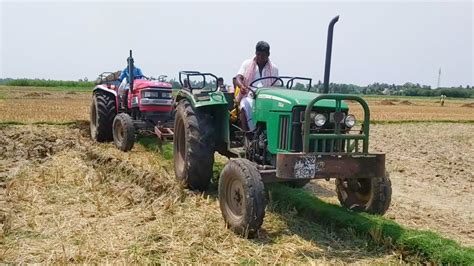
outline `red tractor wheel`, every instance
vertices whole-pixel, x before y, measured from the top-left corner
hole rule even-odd
[[[119,113],[115,118],[113,122],[113,136],[114,142],[117,148],[125,152],[129,151],[133,148],[135,140],[135,130],[132,118],[128,114],[124,113]]]
[[[112,130],[112,126],[116,112],[115,105],[115,99],[111,95],[105,94],[98,92],[93,95],[92,100],[90,111],[90,128],[91,138],[99,142],[109,141],[113,139]]]

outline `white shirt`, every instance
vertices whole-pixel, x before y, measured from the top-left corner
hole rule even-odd
[[[239,74],[245,76],[245,72],[246,73],[248,68],[251,67],[251,66],[253,62],[253,58],[249,59],[248,59],[243,62],[237,74]],[[250,84],[255,80],[262,78],[257,64],[255,66],[254,72],[255,71],[253,76],[254,78],[253,80],[249,81],[249,85]],[[279,71],[276,65],[272,63],[272,71],[271,76],[278,76]],[[254,85],[256,85],[256,87],[262,87],[263,85],[261,81]],[[263,71],[262,69],[262,73],[263,75]]]

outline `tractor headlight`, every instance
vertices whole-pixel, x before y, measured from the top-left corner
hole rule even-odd
[[[347,127],[351,128],[355,125],[356,121],[356,119],[354,115],[350,114],[345,117],[344,122]]]
[[[143,98],[159,98],[159,93],[156,91],[143,91]]]
[[[326,123],[327,119],[325,115],[324,114],[320,114],[316,113],[317,114],[314,114],[313,118],[316,125],[316,126],[320,127],[324,125]]]

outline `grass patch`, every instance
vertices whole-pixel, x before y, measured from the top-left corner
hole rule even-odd
[[[167,142],[163,143],[160,148],[160,146],[158,140],[156,136],[143,136],[138,139],[137,142],[143,146],[146,150],[156,152],[160,152],[165,159],[170,161],[173,157],[173,146],[172,142]]]
[[[70,81],[56,80],[34,79],[15,79],[6,82],[7,87],[8,86],[18,86],[33,87],[31,86],[38,87],[90,87],[94,86],[94,82],[84,81]]]
[[[470,265],[474,264],[474,249],[470,248],[462,247],[454,241],[449,239],[444,238],[433,232],[419,230],[407,229],[394,222],[378,216],[361,213],[356,213],[348,211],[336,205],[330,204],[318,199],[305,190],[286,187],[280,184],[275,184],[270,187],[271,199],[281,208],[292,209],[296,209],[299,214],[303,216],[319,223],[346,229],[350,228],[358,234],[368,236],[377,243],[388,246],[392,246],[404,255],[413,255],[421,258],[426,261],[443,264]]]

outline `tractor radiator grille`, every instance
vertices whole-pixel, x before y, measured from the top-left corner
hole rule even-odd
[[[290,140],[289,131],[289,116],[280,116],[280,122],[279,139],[279,143],[278,148],[284,150],[288,150],[289,146],[289,138]]]

